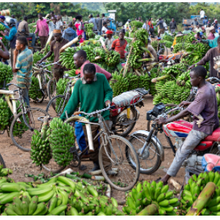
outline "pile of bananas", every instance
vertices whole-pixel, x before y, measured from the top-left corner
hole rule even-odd
[[[183,73],[178,77],[176,82],[179,86],[183,86],[186,85],[190,88],[191,87],[190,78],[190,70],[187,71]]]
[[[113,95],[116,96],[124,92],[129,90],[129,82],[127,78],[122,76],[124,75],[122,74],[118,74],[118,72],[114,72],[112,75],[112,78],[110,82],[110,85],[113,91]]]
[[[76,76],[76,69],[70,69],[72,70],[64,71],[64,74],[68,74],[71,78],[72,77]]]
[[[41,99],[42,97],[42,92],[40,90],[38,78],[37,78],[33,76],[31,78],[31,85],[29,91],[29,97],[34,100]]]
[[[91,184],[84,185],[80,182],[76,183],[69,179],[63,176],[51,178],[47,183],[36,185],[38,186],[33,189],[31,184],[22,182],[16,183],[12,183],[0,182],[1,191],[0,200],[1,207],[0,212],[2,216],[7,215],[123,215],[124,213],[118,210],[118,205],[117,201],[113,198],[109,199],[108,197],[99,195],[95,188]]]
[[[7,41],[4,36],[0,33],[0,37],[2,38],[2,41],[5,46],[7,45]],[[5,31],[5,26],[1,24],[0,25],[0,31],[4,31],[3,32]]]
[[[70,152],[70,148],[74,145],[75,141],[74,132],[74,128],[67,123],[65,123],[59,118],[53,118],[53,119],[50,124],[50,132],[49,141],[52,152],[53,157],[56,163],[61,166],[68,166],[72,159],[72,155]]]
[[[156,90],[155,83],[151,83],[151,81],[152,79],[157,77],[158,76],[157,73],[157,68],[153,68],[150,72],[150,86],[149,84],[150,94],[154,96],[155,96],[157,92]]]
[[[159,42],[155,40],[156,41],[152,41],[151,44],[155,50],[156,52],[158,47]]]
[[[93,31],[94,24],[92,23],[87,23],[89,24],[85,24],[86,35],[87,35],[89,39],[90,37],[90,39],[95,37],[95,33]]]
[[[37,166],[41,166],[43,164],[48,164],[51,158],[52,158],[50,145],[49,142],[48,138],[50,131],[47,127],[47,126],[45,123],[42,128],[41,134],[38,130],[34,130],[34,135],[32,136],[31,147],[31,158],[33,161]]]
[[[165,34],[165,36],[163,38],[164,41],[168,41],[173,43],[174,39],[173,37],[167,34]],[[160,42],[161,42],[161,41],[160,40]]]
[[[11,169],[7,168],[3,168],[3,165],[0,165],[0,178],[6,176],[7,176],[13,173],[13,171]],[[2,180],[6,180],[6,178],[2,178],[4,179]],[[0,179],[0,183],[1,181],[2,179]]]
[[[91,61],[89,62],[94,62],[95,60],[96,55],[94,49],[94,47],[90,45],[86,45],[82,47],[82,51],[83,50],[86,52],[87,56],[87,60]]]
[[[143,24],[142,22],[134,20],[135,21],[131,21],[130,23],[131,29],[133,29],[135,32],[138,28],[142,28]]]
[[[5,130],[6,128],[9,124],[10,114],[10,110],[8,105],[6,101],[2,98],[0,98],[0,130]]]
[[[148,43],[148,37],[149,35],[147,30],[142,28],[141,28],[136,31],[135,32],[135,37],[136,39],[142,41],[146,46]]]
[[[29,31],[30,33],[34,33],[36,29],[37,28],[32,26],[36,26],[36,23],[31,23],[29,24],[28,25]]]
[[[39,51],[38,51],[34,53],[33,56],[33,66],[35,64],[45,56]]]
[[[164,43],[167,48],[170,48],[172,46],[173,42],[169,41],[163,39],[163,40],[160,41],[160,43]],[[166,34],[166,36],[167,36],[167,35]]]
[[[169,67],[164,68],[163,72],[162,70],[162,75],[167,75],[171,74],[177,76],[175,75],[182,74],[182,72],[186,71],[187,67],[186,65],[182,63],[178,63],[178,64],[173,65]]]
[[[169,190],[169,186],[167,185],[163,186],[163,182],[156,183],[154,180],[151,184],[149,182],[145,181],[142,183],[144,184],[138,183],[136,187],[132,189],[129,193],[127,198],[126,199],[126,203],[122,210],[129,215],[135,215],[137,214],[147,206],[151,204],[155,204],[159,207],[157,215],[177,215],[177,209],[174,208],[180,205],[179,204],[178,198],[174,198],[174,194],[173,191],[167,191]]]
[[[0,63],[0,83],[1,85],[4,81],[5,79],[5,85],[9,83],[10,83],[13,78],[13,73],[12,69],[10,65],[7,65],[1,62]]]
[[[176,53],[185,49],[185,45],[182,43],[176,43],[176,46],[175,44],[173,52]]]
[[[94,51],[96,55],[96,56],[100,56],[101,57],[98,61],[100,64],[100,62],[104,62],[105,60],[106,53],[105,50],[104,50],[101,48],[96,47],[95,49],[94,47]]]
[[[140,41],[141,40],[138,40],[134,41],[131,45],[133,48],[132,52],[136,54],[140,54],[144,52],[142,48],[143,47],[145,46],[144,42]]]
[[[120,62],[120,54],[117,52],[113,50],[111,51],[108,52],[110,53],[106,53],[105,61],[108,66],[114,66],[114,67],[118,65]]]
[[[76,48],[70,47],[68,48],[60,54],[60,57],[61,65],[68,69],[74,69],[76,68],[74,63],[73,56],[79,49],[80,51],[80,48],[78,47]]]
[[[185,185],[182,194],[181,193],[180,209],[183,215],[189,210],[191,206],[197,198],[208,182],[213,182],[215,183],[217,187],[213,196],[206,204],[206,205],[203,209],[200,214],[203,215],[219,215],[220,213],[220,208],[219,204],[220,200],[220,174],[217,172],[211,172],[213,171],[209,172],[200,173],[198,177],[195,174],[189,179],[188,184]]]
[[[142,64],[142,62],[138,62],[138,60],[142,58],[140,54],[134,54],[136,53],[132,54],[131,55],[128,62],[133,69],[137,69],[141,68]]]

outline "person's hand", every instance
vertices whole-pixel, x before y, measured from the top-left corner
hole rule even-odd
[[[36,64],[38,65],[43,62],[41,61],[43,60],[39,60],[39,62],[38,60]]]
[[[191,103],[187,101],[182,101],[179,105],[179,107],[184,107],[189,105]]]
[[[108,99],[105,103],[105,106],[108,107],[111,103],[110,99],[109,101]]]
[[[191,65],[188,69],[189,70],[195,67],[195,64]]]
[[[160,117],[154,121],[158,122],[156,123],[160,125],[161,124],[166,124],[167,123],[167,119],[164,117]]]
[[[14,56],[17,56],[19,52],[16,48],[15,48],[13,52]]]
[[[0,31],[0,32],[4,37],[5,35],[6,34],[2,31]]]

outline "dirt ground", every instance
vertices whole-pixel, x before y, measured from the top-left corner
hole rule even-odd
[[[47,174],[47,171],[41,170],[33,164],[30,158],[30,153],[22,151],[16,147],[8,136],[6,131],[5,133],[1,135],[0,153],[1,153],[5,161],[7,167],[12,169],[13,173],[10,177],[17,181],[32,181],[32,178],[28,178],[24,177],[25,173],[29,174],[33,174],[37,175],[43,172]],[[165,173],[164,169],[168,169],[174,157],[171,149],[165,149],[165,159],[162,163],[160,167],[154,174],[150,175],[145,175],[141,174],[139,180],[147,180],[151,181],[163,176]],[[153,108],[152,102],[153,98],[150,94],[144,97],[144,107],[137,109],[140,113],[140,117],[135,126],[133,131],[141,130],[145,130],[147,126],[146,115],[147,111]],[[112,196],[119,200],[123,200],[125,197],[125,193],[112,189]],[[174,179],[182,184],[184,179],[184,170],[182,167]],[[44,100],[43,103],[37,104],[31,102],[31,107],[37,107],[41,108],[45,110],[49,100]],[[79,173],[88,172],[93,166],[92,162],[86,161],[81,163],[87,166],[87,170],[83,171]],[[168,146],[164,134],[159,134],[158,137],[161,142],[163,146]],[[74,171],[79,171],[78,168],[73,168]]]

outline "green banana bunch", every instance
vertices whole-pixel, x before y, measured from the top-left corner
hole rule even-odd
[[[165,34],[165,36],[163,38],[164,41],[168,41],[173,43],[174,39],[171,35]],[[161,42],[161,41],[160,40],[160,42]]]
[[[220,200],[220,175],[218,172],[214,172],[210,171],[212,172],[208,172],[200,173],[197,177],[194,173],[191,177],[188,182],[189,183],[184,186],[184,189],[181,195],[180,208],[181,211],[183,215],[188,211],[193,203],[197,198],[208,182],[212,182],[216,184],[216,186],[217,186],[212,198],[210,198],[206,205],[201,212],[201,215],[219,215],[220,213],[220,208],[219,204]]]
[[[152,41],[151,44],[155,50],[156,52],[158,47],[159,42],[157,41]]]
[[[38,51],[34,53],[33,56],[33,66],[35,64],[44,57],[44,53],[43,55],[40,51]]]
[[[172,46],[173,42],[165,40],[166,39],[164,39],[160,41],[160,43],[164,43],[167,48],[170,48]],[[166,36],[167,36],[167,35],[166,34]]]
[[[126,199],[126,203],[122,210],[127,214],[130,215],[135,215],[139,213],[147,206],[151,204],[155,204],[159,207],[157,215],[177,215],[175,207],[179,206],[179,202],[177,197],[175,199],[173,191],[167,191],[169,190],[169,186],[167,185],[163,186],[163,182],[156,183],[154,180],[151,184],[149,182],[145,181],[142,183],[138,183],[135,188],[132,189],[129,193]]]
[[[8,175],[13,173],[13,171],[11,169],[7,168],[3,168],[3,165],[0,165],[0,176],[8,176]]]
[[[37,78],[34,76],[32,76],[31,79],[31,85],[29,90],[29,94],[30,98],[34,100],[35,102],[37,99],[41,99],[42,97],[42,92],[40,90],[38,78]]]
[[[63,122],[60,118],[53,118],[53,119],[50,124],[50,130],[51,128],[49,139],[50,146],[52,150],[52,154],[55,161],[58,165],[63,166],[68,166],[72,159],[72,155],[70,152],[70,148],[75,145],[74,129],[70,124],[64,123]]]
[[[31,23],[29,24],[28,25],[29,31],[30,33],[34,33],[36,29],[37,28],[32,27],[37,25],[35,24],[37,23]]]
[[[143,24],[142,22],[134,20],[135,21],[131,21],[130,23],[131,29],[132,29],[136,31],[138,28],[142,28]]]
[[[85,51],[87,55],[87,59],[91,62],[94,62],[95,60],[96,55],[94,50],[94,46],[90,45],[86,45],[82,47],[82,51],[83,49]]]
[[[13,78],[13,73],[12,69],[10,65],[7,65],[1,62],[0,63],[0,83],[1,85],[4,81],[5,79],[5,84],[6,84],[10,83]]]
[[[64,71],[64,74],[68,74],[71,78],[72,77],[76,76],[76,69],[72,69],[68,71]]]
[[[148,37],[149,35],[147,30],[142,28],[138,29],[136,32],[135,30],[135,35],[136,39],[141,41],[142,42],[146,45],[148,44]]]
[[[117,52],[113,50],[111,51],[110,51],[107,53],[106,54],[105,61],[108,67],[109,66],[117,66],[120,62],[120,54]]]
[[[0,33],[0,37],[2,37],[2,41],[5,46],[7,45],[7,41],[4,36]],[[5,26],[2,24],[0,24],[0,31],[4,31],[3,32],[5,31]]]
[[[77,48],[71,47],[68,48],[60,54],[60,59],[62,67],[63,66],[67,69],[74,69],[76,68],[74,63],[73,60],[73,56],[79,49],[80,51],[80,47],[75,47]]]
[[[50,46],[48,43],[44,49],[43,57],[44,56],[50,51]],[[52,53],[52,55],[46,59],[50,62],[53,62],[54,60],[54,53]]]
[[[10,110],[8,105],[6,101],[2,98],[0,98],[0,130],[4,130],[9,126],[10,114]]]

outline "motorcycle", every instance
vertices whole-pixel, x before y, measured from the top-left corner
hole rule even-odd
[[[114,106],[114,108],[110,110],[110,121],[112,122],[111,131],[116,134],[125,137],[131,132],[135,125],[137,120],[138,120],[140,114],[136,107],[142,108],[140,107],[144,106],[143,101],[143,96],[149,93],[149,90],[146,90],[142,88],[137,88],[137,89],[125,92],[113,98],[111,106]]]
[[[155,119],[157,119],[162,116],[163,117],[167,117],[169,113],[183,110],[179,106],[172,109],[166,111],[166,106],[162,103],[155,105],[153,109],[147,112],[147,120],[153,120],[152,126],[150,131],[140,130],[135,132],[130,135],[130,141],[136,150],[139,158],[140,164],[140,172],[146,174],[151,174],[155,172],[160,166],[162,161],[164,161],[164,149],[160,141],[157,136],[158,132],[164,133],[167,141],[175,157],[176,150],[182,146],[184,140],[192,129],[193,124],[184,120],[180,120],[176,121],[163,125],[157,124]],[[220,128],[218,128],[210,135],[205,138],[192,152],[182,165],[185,169],[188,176],[192,174],[198,174],[203,171],[202,164],[202,156],[208,153],[220,155]],[[173,145],[171,138],[175,138],[176,142]],[[131,161],[133,168],[137,166]],[[154,160],[151,166],[149,163]]]

